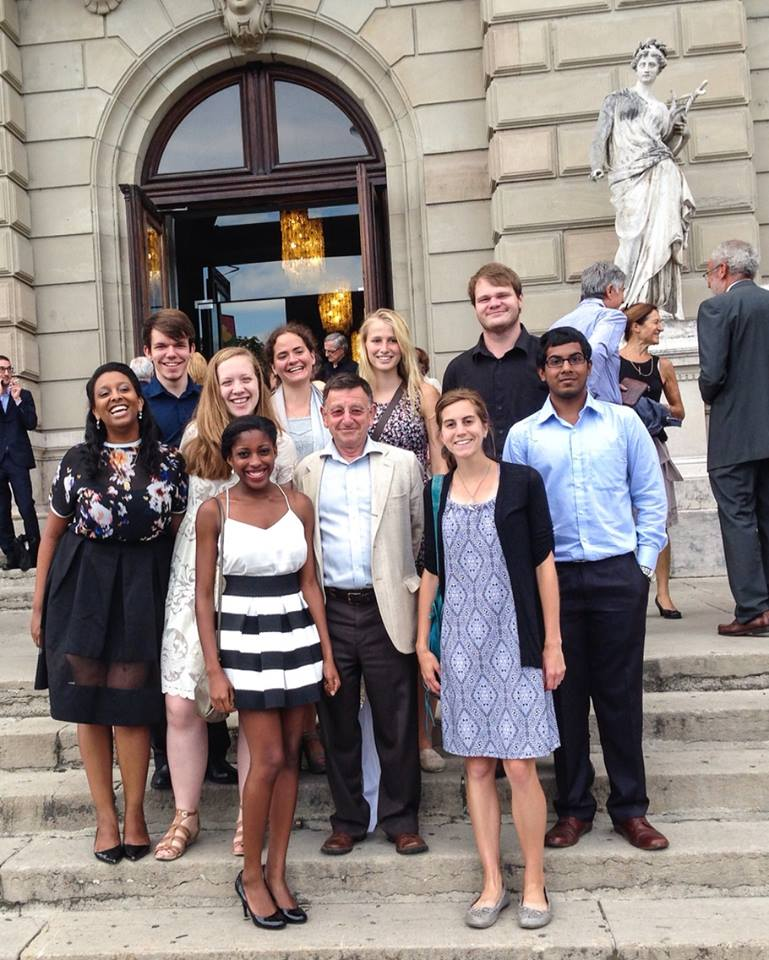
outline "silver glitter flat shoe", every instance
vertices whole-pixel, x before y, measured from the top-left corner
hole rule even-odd
[[[545,887],[544,892],[547,907],[544,911],[524,905],[522,898],[519,902],[518,909],[518,923],[521,928],[526,929],[537,929],[546,926],[551,922],[553,914],[553,908]]]
[[[503,889],[501,896],[495,905],[488,907],[479,907],[474,905],[468,908],[465,915],[465,921],[466,925],[473,928],[482,929],[490,927],[496,922],[501,911],[510,905],[510,896],[507,890]]]

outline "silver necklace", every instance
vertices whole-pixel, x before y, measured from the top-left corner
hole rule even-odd
[[[470,498],[471,503],[476,503],[476,498],[481,487],[487,478],[493,465],[491,460],[485,472],[476,486],[472,494],[457,470],[456,475],[464,489],[466,493]]]

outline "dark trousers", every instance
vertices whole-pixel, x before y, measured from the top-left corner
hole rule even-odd
[[[15,535],[11,514],[12,507],[11,490],[22,519],[27,540],[37,542],[40,538],[39,526],[36,514],[29,469],[16,465],[6,456],[0,464],[0,549],[7,554],[11,550]]]
[[[603,753],[611,789],[606,809],[614,821],[645,815],[648,807],[642,746],[642,686],[646,612],[649,584],[632,553],[599,561],[557,564],[560,594],[562,642],[566,665],[566,677],[553,696],[562,746],[555,753],[557,796],[555,807],[559,817],[573,816],[583,820],[592,820],[597,806],[591,791],[595,771],[590,760],[588,716],[591,698],[596,715]]]
[[[717,503],[729,584],[736,604],[735,615],[738,621],[747,622],[769,609],[769,458],[711,469],[709,473],[711,487]]]
[[[334,697],[323,696],[317,708],[326,752],[326,769],[335,808],[331,821],[333,830],[346,832],[357,838],[366,837],[371,810],[363,795],[361,752],[361,731],[358,716],[360,705],[360,681],[363,677],[372,712],[374,736],[381,767],[378,810],[379,824],[388,836],[418,832],[418,815],[421,793],[421,776],[417,737],[416,656],[397,652],[383,625],[376,602],[354,605],[329,597],[327,601],[327,619],[335,661],[342,685]]]

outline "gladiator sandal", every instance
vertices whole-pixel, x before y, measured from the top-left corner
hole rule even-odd
[[[234,856],[240,857],[244,856],[244,844],[243,821],[243,817],[242,804],[239,808],[232,844],[232,852]]]
[[[187,849],[197,838],[200,832],[199,811],[189,811],[177,809],[173,820],[166,833],[156,846],[154,853],[155,859],[162,861],[173,861],[181,857]],[[194,830],[184,822],[194,818]]]

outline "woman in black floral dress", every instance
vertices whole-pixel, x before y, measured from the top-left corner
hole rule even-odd
[[[61,461],[51,489],[49,514],[40,548],[31,629],[33,640],[42,650],[36,687],[49,687],[52,717],[78,724],[78,741],[96,811],[95,857],[114,864],[125,856],[135,861],[149,852],[149,841],[143,808],[149,753],[149,727],[164,716],[159,675],[159,654],[173,538],[186,508],[187,480],[182,456],[174,449],[159,443],[157,431],[132,370],[122,363],[100,365],[85,387],[89,403],[84,442],[70,449]],[[112,781],[113,726],[125,805],[123,841],[120,834]]]

